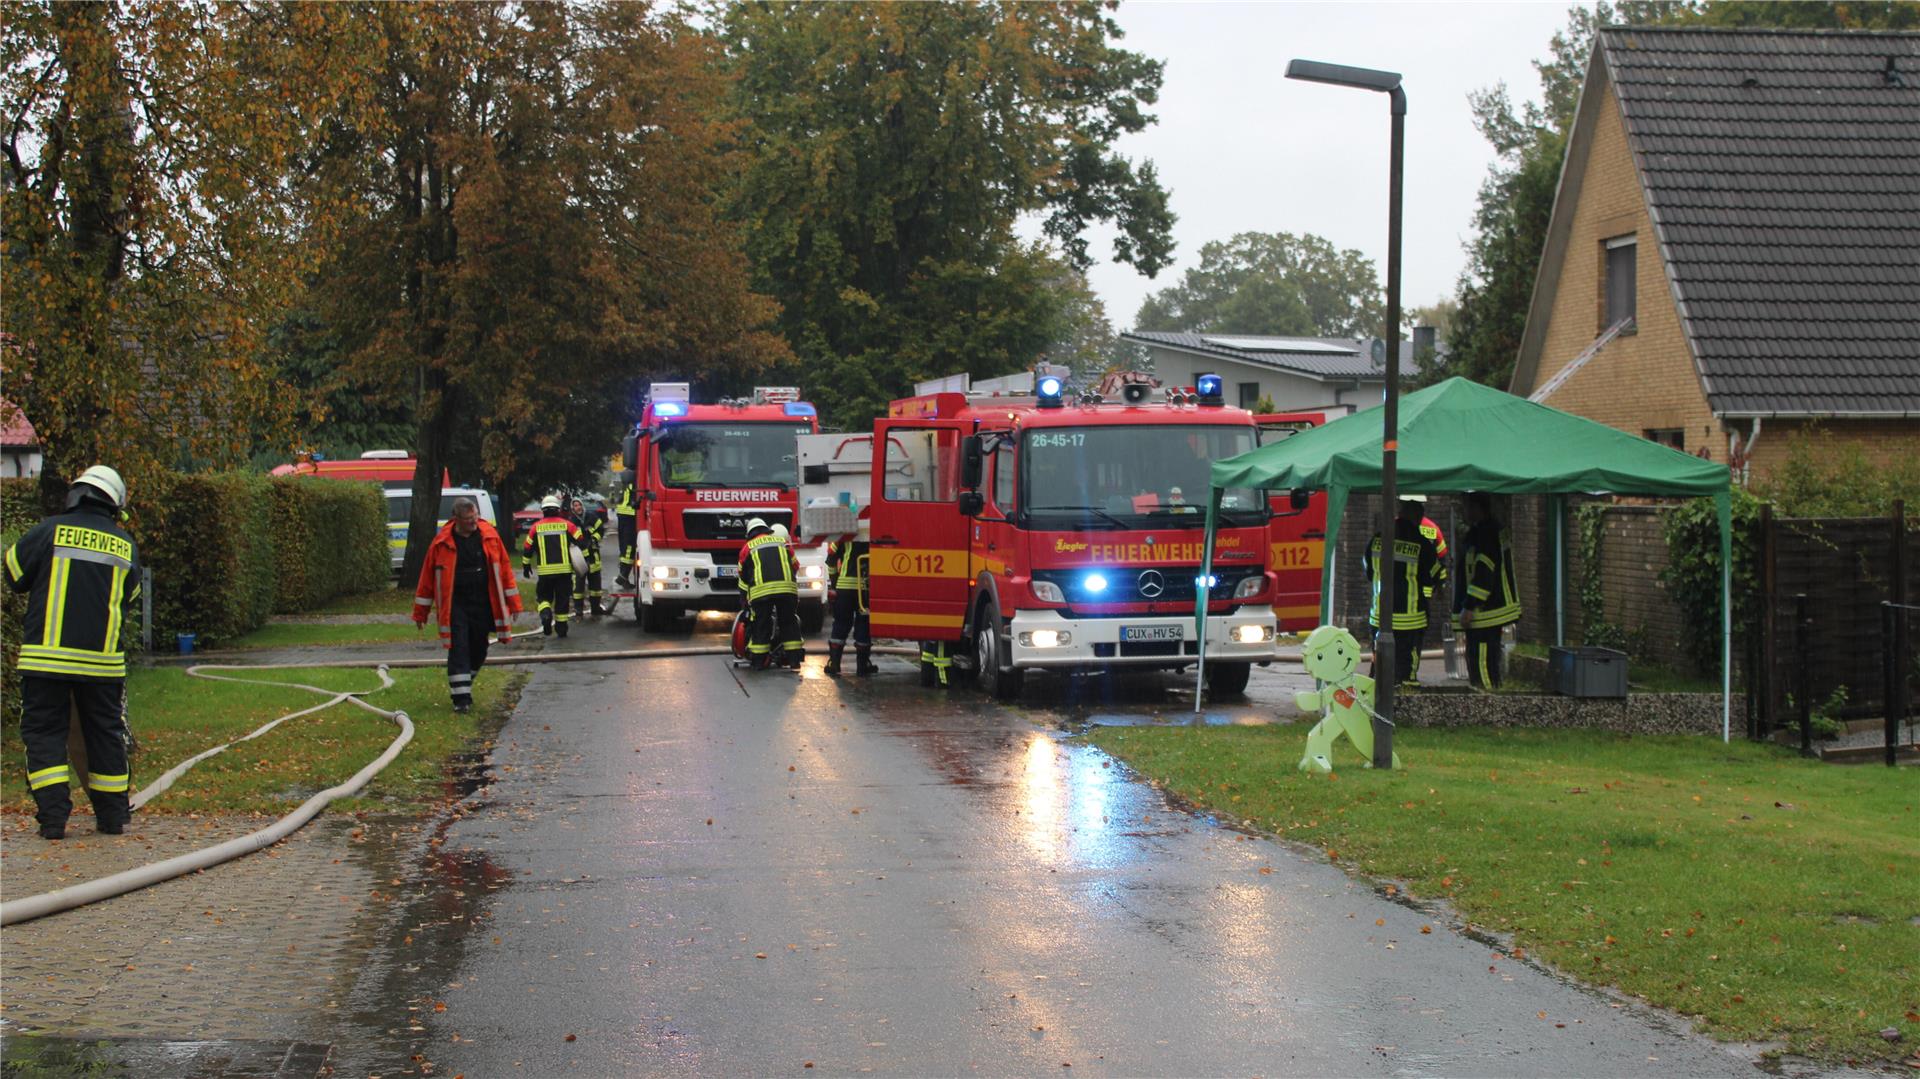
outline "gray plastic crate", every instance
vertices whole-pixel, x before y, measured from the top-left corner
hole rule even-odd
[[[1623,698],[1627,696],[1627,655],[1621,652],[1601,647],[1582,646],[1578,647],[1550,647],[1548,686],[1554,692],[1577,698]]]

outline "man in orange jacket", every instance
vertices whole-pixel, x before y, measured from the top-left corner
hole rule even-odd
[[[470,711],[473,680],[487,658],[490,635],[497,635],[502,644],[511,640],[511,620],[522,608],[507,549],[494,527],[480,518],[474,500],[463,498],[455,501],[452,518],[431,541],[418,583],[412,619],[424,626],[429,607],[437,608],[440,637],[448,650],[447,673],[454,713]]]

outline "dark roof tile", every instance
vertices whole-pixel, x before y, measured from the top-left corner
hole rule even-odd
[[[1673,280],[1714,409],[1722,413],[1920,412],[1920,33],[1627,28],[1604,29],[1599,38]],[[1891,56],[1906,85],[1895,85],[1883,74]]]

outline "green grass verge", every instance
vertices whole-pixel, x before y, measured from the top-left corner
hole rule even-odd
[[[325,646],[396,641],[437,640],[437,630],[431,626],[421,627],[409,622],[400,624],[382,623],[353,624],[313,623],[271,623],[224,644],[219,648],[244,650],[309,646]]]
[[[338,598],[309,613],[321,615],[407,614],[412,610],[414,595],[412,587],[404,589],[392,587],[367,593]]]
[[[1389,773],[1366,770],[1354,758],[1332,779],[1298,773],[1304,726],[1253,728],[1101,728],[1089,740],[1198,805],[1317,848],[1368,875],[1396,879],[1411,896],[1446,900],[1469,924],[1507,934],[1525,952],[1589,982],[1610,985],[1698,1019],[1704,1031],[1723,1039],[1780,1040],[1791,1050],[1826,1058],[1885,1058],[1902,1051],[1876,1036],[1883,1027],[1900,1028],[1909,1046],[1920,1036],[1920,787],[1912,770],[1837,767],[1803,760],[1768,746],[1682,737],[1631,737],[1598,732],[1406,729],[1395,740],[1406,767]]]
[[[265,735],[201,762],[141,811],[149,814],[240,813],[284,814],[317,791],[344,781],[382,752],[398,730],[390,720],[345,702],[322,712],[288,721]],[[316,704],[324,698],[301,690],[194,679],[178,668],[135,669],[128,678],[128,718],[141,746],[132,770],[136,789],[187,757],[245,734],[277,716]],[[366,697],[370,704],[408,712],[416,734],[402,754],[357,797],[334,803],[334,811],[407,808],[433,803],[451,792],[446,773],[446,760],[472,742],[487,717],[515,700],[526,675],[510,669],[486,670],[476,682],[474,712],[464,716],[451,714],[443,668],[393,670],[394,686]],[[306,669],[257,673],[227,672],[257,680],[299,682],[332,690],[375,689],[380,681],[372,670]],[[16,735],[4,744],[5,806],[31,813],[22,746]],[[85,795],[75,790],[76,805]]]

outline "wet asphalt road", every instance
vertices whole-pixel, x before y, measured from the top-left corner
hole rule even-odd
[[[1451,931],[1434,917],[1386,900],[1326,863],[1169,807],[1159,793],[1059,729],[1098,715],[1138,721],[1182,714],[1176,680],[1145,678],[1083,704],[1036,685],[1023,709],[998,709],[973,690],[923,691],[905,662],[889,658],[874,680],[826,680],[815,658],[804,675],[735,672],[719,657],[538,666],[492,755],[492,781],[435,845],[440,898],[396,929],[391,954],[371,958],[334,1051],[341,1076],[431,1065],[436,1075],[1050,1074],[1141,1075],[1657,1074],[1753,1075],[1749,1052],[1712,1045],[1643,1009],[1618,1006]],[[1276,701],[1286,689],[1279,671],[1257,673],[1254,696]],[[1246,722],[1261,709],[1243,705],[1215,718]],[[596,642],[624,646],[629,625]],[[720,643],[718,633],[697,633],[685,643]]]

